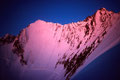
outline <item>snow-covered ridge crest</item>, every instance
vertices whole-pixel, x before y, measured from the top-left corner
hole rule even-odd
[[[12,46],[10,49],[12,53],[13,53],[19,57],[19,61],[18,63],[14,63],[14,65],[19,63],[23,65],[24,66],[20,66],[25,70],[23,74],[26,74],[26,70],[35,70],[37,69],[42,70],[46,70],[50,72],[51,72],[50,77],[47,78],[50,80],[68,80],[88,64],[101,54],[114,46],[118,43],[120,43],[120,31],[119,33],[120,27],[119,28],[120,22],[120,15],[119,13],[115,13],[111,11],[106,10],[105,8],[101,8],[93,15],[88,17],[83,21],[74,22],[72,23],[63,25],[58,23],[46,22],[42,20],[38,20],[31,24],[20,32],[16,37],[12,36],[8,37],[4,37],[0,38],[0,46],[2,47],[9,44]],[[27,67],[25,69],[24,65],[25,66]],[[57,75],[56,77],[54,76]],[[46,80],[48,79],[43,79]]]

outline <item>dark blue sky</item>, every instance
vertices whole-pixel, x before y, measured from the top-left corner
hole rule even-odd
[[[72,23],[70,22],[75,22],[83,20],[88,16],[90,16],[94,14],[97,10],[103,7],[104,7],[109,10],[111,10],[115,12],[119,12],[120,10],[120,0],[38,0],[40,1],[34,0],[0,0],[0,36],[2,36],[7,33],[14,34],[14,35],[18,34],[20,30],[24,28],[31,23],[39,19],[51,22],[55,22],[63,24]],[[99,58],[97,59],[88,66],[76,76],[73,80],[114,80],[120,80],[120,53],[119,48],[120,50],[120,45],[118,45],[118,46],[107,52]]]
[[[20,30],[24,28],[31,23],[39,19],[47,21],[61,23],[61,24],[65,24],[73,22],[77,22],[78,21],[83,20],[88,16],[89,16],[93,15],[96,11],[102,7],[104,7],[109,10],[113,10],[115,12],[119,12],[120,10],[120,1],[114,0],[0,0],[0,36],[1,36],[7,33],[10,33],[15,35],[19,33]]]

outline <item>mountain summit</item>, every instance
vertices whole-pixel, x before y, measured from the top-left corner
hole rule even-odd
[[[37,22],[32,23],[27,27],[22,30],[17,36],[12,36],[14,35],[7,34],[3,37],[0,38],[0,58],[1,62],[0,75],[1,79],[6,80],[6,77],[3,76],[7,75],[11,78],[14,79],[14,75],[15,77],[16,75],[18,80],[69,80],[88,64],[106,51],[113,47],[117,44],[120,43],[120,13],[115,13],[111,11],[106,10],[105,8],[101,8],[93,15],[88,17],[83,21],[79,21],[75,23],[73,23],[62,25],[58,23],[47,22],[40,20],[35,21]]]

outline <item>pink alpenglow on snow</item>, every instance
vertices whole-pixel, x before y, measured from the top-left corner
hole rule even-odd
[[[93,15],[88,17],[83,21],[79,21],[75,23],[73,23],[62,25],[57,23],[47,22],[40,20],[35,21],[37,22],[32,23],[27,27],[20,32],[21,33],[16,36],[14,36],[7,34],[3,37],[0,38],[0,51],[1,55],[0,58],[6,66],[9,66],[10,71],[15,72],[17,76],[18,75],[20,80],[26,79],[33,80],[33,76],[38,76],[36,77],[38,78],[34,77],[34,80],[41,80],[39,79],[46,80],[69,80],[79,72],[92,61],[99,56],[120,42],[120,13],[115,13],[111,11],[107,11],[105,8],[101,8]]]

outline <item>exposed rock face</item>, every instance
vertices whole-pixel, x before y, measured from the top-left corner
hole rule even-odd
[[[3,45],[8,44],[13,42],[15,38],[15,36],[8,34],[4,35],[6,36],[0,38],[0,45]]]
[[[13,53],[17,54],[18,57],[20,57],[20,61],[22,65],[26,65],[27,63],[24,59],[24,46],[27,42],[27,37],[26,36],[25,29],[23,29],[18,36],[17,36],[15,41],[14,42],[12,52],[13,50]]]
[[[99,9],[94,15],[88,17],[83,21],[81,21],[74,23],[67,24],[63,25],[56,23],[47,22],[39,20],[34,23],[31,24],[26,28],[21,31],[19,35],[15,36],[9,35],[8,34],[4,37],[0,38],[0,48],[1,54],[9,54],[3,51],[6,50],[4,46],[9,44],[11,47],[9,50],[13,53],[17,55],[18,56],[14,58],[17,60],[18,59],[18,63],[15,62],[14,61],[13,65],[19,64],[23,64],[21,66],[19,65],[22,70],[24,70],[23,77],[27,74],[26,70],[30,70],[31,72],[35,69],[39,69],[40,71],[45,70],[44,72],[46,75],[46,71],[49,71],[50,73],[48,78],[44,78],[44,80],[48,80],[46,79],[53,80],[70,80],[72,76],[76,74],[78,72],[97,57],[112,47],[119,43],[120,43],[120,31],[119,33],[120,27],[120,15],[119,13],[115,13],[111,11],[108,11],[104,8]],[[5,58],[9,56],[4,56]]]

